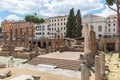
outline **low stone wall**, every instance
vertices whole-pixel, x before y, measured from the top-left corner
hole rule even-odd
[[[5,68],[6,66],[6,64],[1,64],[0,62],[0,68]]]
[[[34,54],[30,54],[22,53],[14,52],[10,55],[9,54],[9,52],[2,52],[1,51],[0,56],[14,56],[12,57],[18,58],[29,59],[35,56]]]

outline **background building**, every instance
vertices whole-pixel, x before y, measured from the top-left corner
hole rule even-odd
[[[107,31],[107,35],[108,35],[112,36],[113,34],[113,36],[116,35],[117,35],[117,15],[109,15],[107,18],[107,27],[108,27]]]
[[[104,36],[105,34],[106,36],[107,26],[107,20],[106,22],[107,19],[103,17],[95,15],[90,14],[85,16],[82,18],[82,23],[83,25],[87,23],[88,25],[88,29],[90,30],[94,30],[96,33],[96,38],[99,39],[99,38]],[[85,28],[84,26],[83,29],[83,35],[84,37]]]
[[[51,39],[51,28],[49,22],[49,20],[45,20],[45,22],[44,23],[36,24],[35,25],[35,39],[39,39],[43,37],[50,39]]]
[[[67,20],[68,16],[57,16],[55,17],[48,18],[51,29],[51,35],[53,39],[54,37],[55,32],[56,33],[59,34],[63,34],[64,37],[66,33],[66,28]]]

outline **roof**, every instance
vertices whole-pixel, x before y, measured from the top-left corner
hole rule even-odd
[[[48,19],[55,18],[59,18],[64,17],[68,17],[68,15],[63,15],[65,16],[59,16],[51,17]]]
[[[104,17],[92,14],[89,14],[84,16],[82,17],[84,18],[90,17],[95,18],[100,18],[98,17],[104,18]]]

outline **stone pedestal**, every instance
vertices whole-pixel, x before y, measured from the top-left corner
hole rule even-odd
[[[13,40],[13,32],[14,31],[10,30],[10,34],[9,43],[12,44]]]
[[[101,74],[104,75],[105,73],[105,55],[102,51],[99,56],[100,56],[100,60],[101,70]]]
[[[100,78],[101,74],[101,70],[100,61],[100,57],[99,56],[95,56],[95,80],[102,80]]]
[[[39,53],[38,45],[36,43],[35,45],[35,55],[36,57]]]
[[[22,28],[20,28],[20,46],[22,46],[23,38],[23,37],[22,34],[23,36],[22,32]]]
[[[83,64],[81,67],[81,80],[90,80],[90,76],[89,78],[90,74],[89,69],[85,66]]]
[[[3,39],[3,45],[6,45],[7,44],[6,33],[7,32],[2,33],[4,34]]]
[[[49,42],[47,40],[46,45],[46,53],[49,53]]]
[[[18,32],[17,34],[18,30],[16,27],[15,32],[15,46],[17,46],[18,41],[17,36],[18,38]]]

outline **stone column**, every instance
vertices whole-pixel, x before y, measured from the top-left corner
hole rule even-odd
[[[81,80],[90,80],[90,73],[88,68],[83,64],[81,66]]]
[[[6,45],[7,41],[6,36],[6,32],[2,33],[4,34],[3,43],[3,45]]]
[[[12,41],[13,38],[13,34],[12,36],[13,33],[11,28],[10,30],[10,34],[9,43],[12,44],[13,39]]]
[[[29,41],[29,37],[28,26],[26,29],[26,43],[27,41],[26,45],[28,46]]]
[[[49,43],[50,42],[46,41],[46,53],[49,53]]]
[[[92,30],[90,30],[90,34],[91,44],[91,51],[94,53],[96,53],[96,45],[95,36],[95,32]]]
[[[22,32],[22,28],[20,28],[20,46],[22,46],[23,39]]]
[[[15,32],[15,44],[17,47],[18,39],[17,40],[18,32],[17,34],[18,30],[16,27]]]
[[[60,52],[61,43],[61,40],[60,35],[57,35],[57,40],[58,46],[57,44],[57,48]]]
[[[56,45],[57,47],[56,42],[57,36],[55,32],[54,43],[54,51],[56,51]]]
[[[100,58],[101,70],[101,74],[104,75],[105,73],[105,55],[102,51],[100,54]]]
[[[86,28],[85,32],[84,43],[84,51],[85,55],[84,56],[86,60],[86,66],[89,67],[94,65],[95,57],[95,51],[94,50],[96,46],[95,45],[95,35],[94,31],[89,31],[88,27],[88,23],[87,25],[86,23],[84,27]]]
[[[53,48],[53,46],[54,48],[53,43],[54,45],[53,40],[51,40],[51,44],[50,48],[51,50],[49,51],[53,52],[54,51]]]
[[[100,80],[101,72],[100,59],[100,57],[99,56],[95,56],[95,80]]]
[[[39,53],[38,44],[36,42],[35,47],[35,55],[36,57]]]

